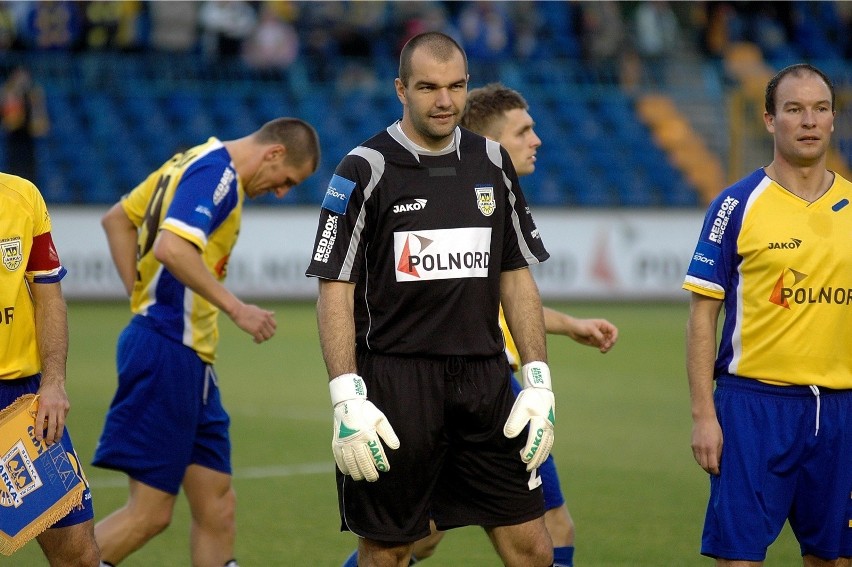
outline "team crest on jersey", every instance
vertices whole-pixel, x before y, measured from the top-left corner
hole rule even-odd
[[[19,268],[23,260],[23,254],[21,238],[19,236],[11,239],[0,242],[0,253],[2,256],[3,265],[10,271],[14,271]]]
[[[485,216],[491,216],[496,209],[496,203],[494,197],[494,191],[492,186],[487,186],[483,187],[475,187],[477,201],[477,205],[481,213]]]

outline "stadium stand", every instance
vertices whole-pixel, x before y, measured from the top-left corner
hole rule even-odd
[[[706,116],[727,114],[737,92],[751,94],[742,104],[756,104],[768,75],[784,63],[808,59],[820,64],[844,87],[852,82],[852,73],[843,58],[850,50],[847,9],[842,3],[826,2],[756,3],[730,3],[728,11],[700,3],[670,3],[681,26],[677,47],[663,59],[644,60],[634,51],[631,19],[638,3],[618,3],[622,22],[625,38],[617,45],[601,44],[601,28],[590,25],[601,9],[592,2],[537,2],[500,2],[509,43],[499,60],[472,48],[470,64],[473,87],[480,77],[495,78],[525,93],[542,140],[537,171],[523,181],[530,203],[541,206],[622,207],[694,207],[706,202],[743,168],[760,162],[760,155],[730,158],[739,145],[719,141],[718,125]],[[455,33],[466,3],[383,3],[384,8],[353,15],[331,2],[294,2],[289,22],[301,38],[300,56],[286,68],[256,72],[237,56],[212,60],[196,45],[181,49],[152,41],[161,34],[149,2],[140,2],[138,13],[127,10],[123,36],[101,38],[98,50],[83,43],[86,35],[74,30],[78,44],[41,49],[24,33],[0,51],[0,72],[20,63],[28,66],[45,89],[52,127],[47,137],[38,141],[41,162],[38,181],[50,202],[103,204],[114,201],[174,152],[213,135],[226,139],[245,135],[261,123],[281,114],[297,115],[315,124],[321,136],[323,157],[319,172],[282,202],[293,204],[318,204],[336,163],[351,147],[399,117],[400,107],[391,86],[396,70],[396,51],[406,36],[429,27]],[[355,55],[338,39],[347,25],[356,26],[358,36],[383,38]],[[848,132],[839,138],[832,160],[842,169],[852,155]],[[685,100],[699,98],[704,106],[682,110]],[[704,89],[699,97],[688,89]],[[137,29],[137,39],[126,34]]]
[[[649,126],[658,145],[663,148],[677,167],[684,172],[688,180],[699,192],[704,202],[708,202],[724,184],[725,180],[720,160],[709,151],[703,141],[695,132],[688,121],[669,97],[659,94],[642,96],[637,104],[638,115]]]

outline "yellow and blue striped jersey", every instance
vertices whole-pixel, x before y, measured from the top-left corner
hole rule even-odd
[[[724,301],[725,316],[715,368],[716,375],[731,374],[777,384],[813,385],[841,389],[852,388],[852,251],[849,244],[852,236],[852,184],[837,174],[831,187],[817,200],[809,203],[783,188],[760,170],[723,191],[710,206],[683,285],[684,289]]]
[[[0,365],[0,379],[12,379],[31,376],[41,372],[41,363],[37,345],[34,307],[28,286],[60,282],[67,272],[61,264],[52,240],[50,216],[42,196],[34,185],[21,177],[0,173],[0,267]]]
[[[499,320],[500,328],[503,334],[505,346],[504,350],[510,365],[513,371],[517,371],[520,367],[520,356],[516,345],[507,324],[502,306],[500,304],[499,313]]]
[[[201,359],[209,363],[214,362],[218,340],[217,308],[178,281],[153,255],[153,245],[159,230],[168,230],[189,241],[199,249],[205,266],[220,282],[225,279],[228,260],[238,235],[244,198],[244,191],[227,150],[217,138],[210,138],[207,142],[174,156],[122,199],[121,203],[125,212],[138,229],[137,262],[137,276],[131,298],[131,308],[134,313],[148,317],[160,332],[195,350]]]

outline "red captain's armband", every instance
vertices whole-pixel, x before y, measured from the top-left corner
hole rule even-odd
[[[32,249],[27,267],[27,271],[33,272],[50,271],[59,268],[61,265],[59,257],[54,245],[50,231],[34,237]]]

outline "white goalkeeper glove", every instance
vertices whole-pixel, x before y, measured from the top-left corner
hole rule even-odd
[[[504,435],[509,438],[516,438],[529,422],[530,427],[526,447],[520,452],[523,462],[527,463],[527,471],[531,471],[541,465],[549,455],[554,441],[555,401],[551,386],[551,379],[548,364],[536,360],[522,366],[524,388],[518,396],[504,426]]]
[[[334,424],[332,446],[333,453],[337,466],[344,475],[351,475],[355,481],[366,479],[369,483],[378,480],[380,472],[388,471],[390,466],[379,438],[379,435],[391,449],[397,449],[400,445],[400,441],[383,413],[371,402],[366,398],[366,386],[362,378],[355,374],[349,373],[334,378],[329,383],[332,404],[334,408]]]

